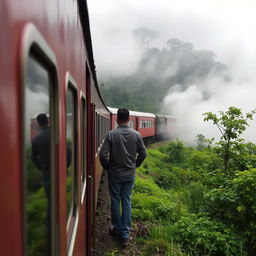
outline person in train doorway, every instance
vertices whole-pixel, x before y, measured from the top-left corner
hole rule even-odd
[[[50,222],[51,188],[51,175],[50,171],[51,167],[51,131],[47,115],[45,113],[41,113],[36,117],[39,127],[39,132],[32,140],[32,149],[31,147],[32,155],[32,160],[35,165],[42,173],[43,180],[43,184],[47,201],[46,223],[49,241],[48,242],[50,247]],[[70,148],[67,144],[67,168],[71,165],[72,153]]]
[[[109,131],[106,135],[100,154],[100,161],[104,169],[108,172],[109,192],[111,199],[111,220],[112,224],[110,230],[110,235],[120,238],[122,246],[125,247],[128,245],[129,237],[129,232],[131,228],[131,194],[134,184],[136,167],[140,167],[146,156],[146,150],[140,133],[136,131],[128,126],[129,120],[129,111],[124,108],[119,108],[117,114],[117,121],[118,125],[117,129]],[[120,202],[122,207],[121,214],[120,211]]]

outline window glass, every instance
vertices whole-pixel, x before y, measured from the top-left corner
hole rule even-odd
[[[77,197],[77,177],[76,154],[76,122],[76,97],[75,90],[69,86],[67,91],[66,110],[66,137],[67,141],[66,145],[67,159],[67,169],[66,182],[67,202],[66,206],[67,210],[68,244],[69,245],[72,227],[71,226],[72,222],[72,218],[76,215]]]
[[[86,106],[86,102],[85,99],[82,99],[82,103],[81,120],[81,128],[82,146],[82,158],[81,156],[82,162],[82,173],[81,171],[82,176],[81,177],[82,183],[86,183],[86,172],[87,148],[87,136],[86,138],[87,131],[87,126],[86,122],[87,118]]]
[[[50,106],[50,76],[48,70],[34,57],[30,54],[27,64],[27,69],[25,75],[25,97],[24,120],[24,131],[25,138],[24,140],[25,152],[24,166],[26,190],[25,197],[26,208],[25,206],[26,218],[26,247],[27,255],[31,256],[38,255],[50,255],[51,247],[51,193],[52,173],[51,162],[52,152],[51,139],[52,141],[50,124],[53,123]]]

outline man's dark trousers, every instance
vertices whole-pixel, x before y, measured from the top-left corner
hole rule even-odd
[[[131,228],[131,194],[133,187],[135,179],[134,175],[128,177],[122,177],[118,178],[112,177],[108,177],[109,187],[109,191],[111,199],[111,214],[112,218],[111,218],[113,229],[119,234],[121,238],[128,238],[129,236],[129,232]],[[122,206],[122,210],[120,214],[120,211],[120,202]]]

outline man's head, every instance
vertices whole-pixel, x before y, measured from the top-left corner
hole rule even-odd
[[[123,108],[119,108],[117,112],[117,120],[118,124],[125,124],[129,122],[129,111],[127,109]]]
[[[41,127],[47,127],[48,125],[48,119],[46,114],[42,113],[38,115],[37,118],[36,118],[39,125],[39,127],[43,128]]]

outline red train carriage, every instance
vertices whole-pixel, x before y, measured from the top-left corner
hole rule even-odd
[[[102,168],[99,163],[97,154],[106,131],[110,128],[110,114],[99,95],[93,58],[86,2],[82,0],[22,0],[1,0],[0,5],[2,22],[0,24],[1,31],[0,44],[0,75],[1,81],[0,110],[1,122],[0,131],[1,141],[0,150],[1,154],[0,191],[1,198],[0,239],[0,249],[1,255],[91,255],[93,244],[93,233],[95,202]],[[47,183],[44,179],[46,170],[40,171],[33,163],[31,159],[31,135],[31,120],[39,113],[44,113],[48,115],[50,123],[49,153],[50,157],[50,166],[47,172]],[[66,163],[67,143],[70,147],[72,152],[72,162],[68,170]]]
[[[139,112],[135,112],[137,125],[137,130],[139,131],[143,138],[147,138],[154,137],[155,135],[155,115],[151,113]]]
[[[118,125],[116,119],[117,121],[117,113],[118,109],[117,108],[113,108],[109,107],[108,108],[111,113],[111,127],[112,129],[116,129]],[[129,111],[130,119],[129,123],[129,127],[133,128],[133,129],[137,130],[136,115],[134,111]]]

